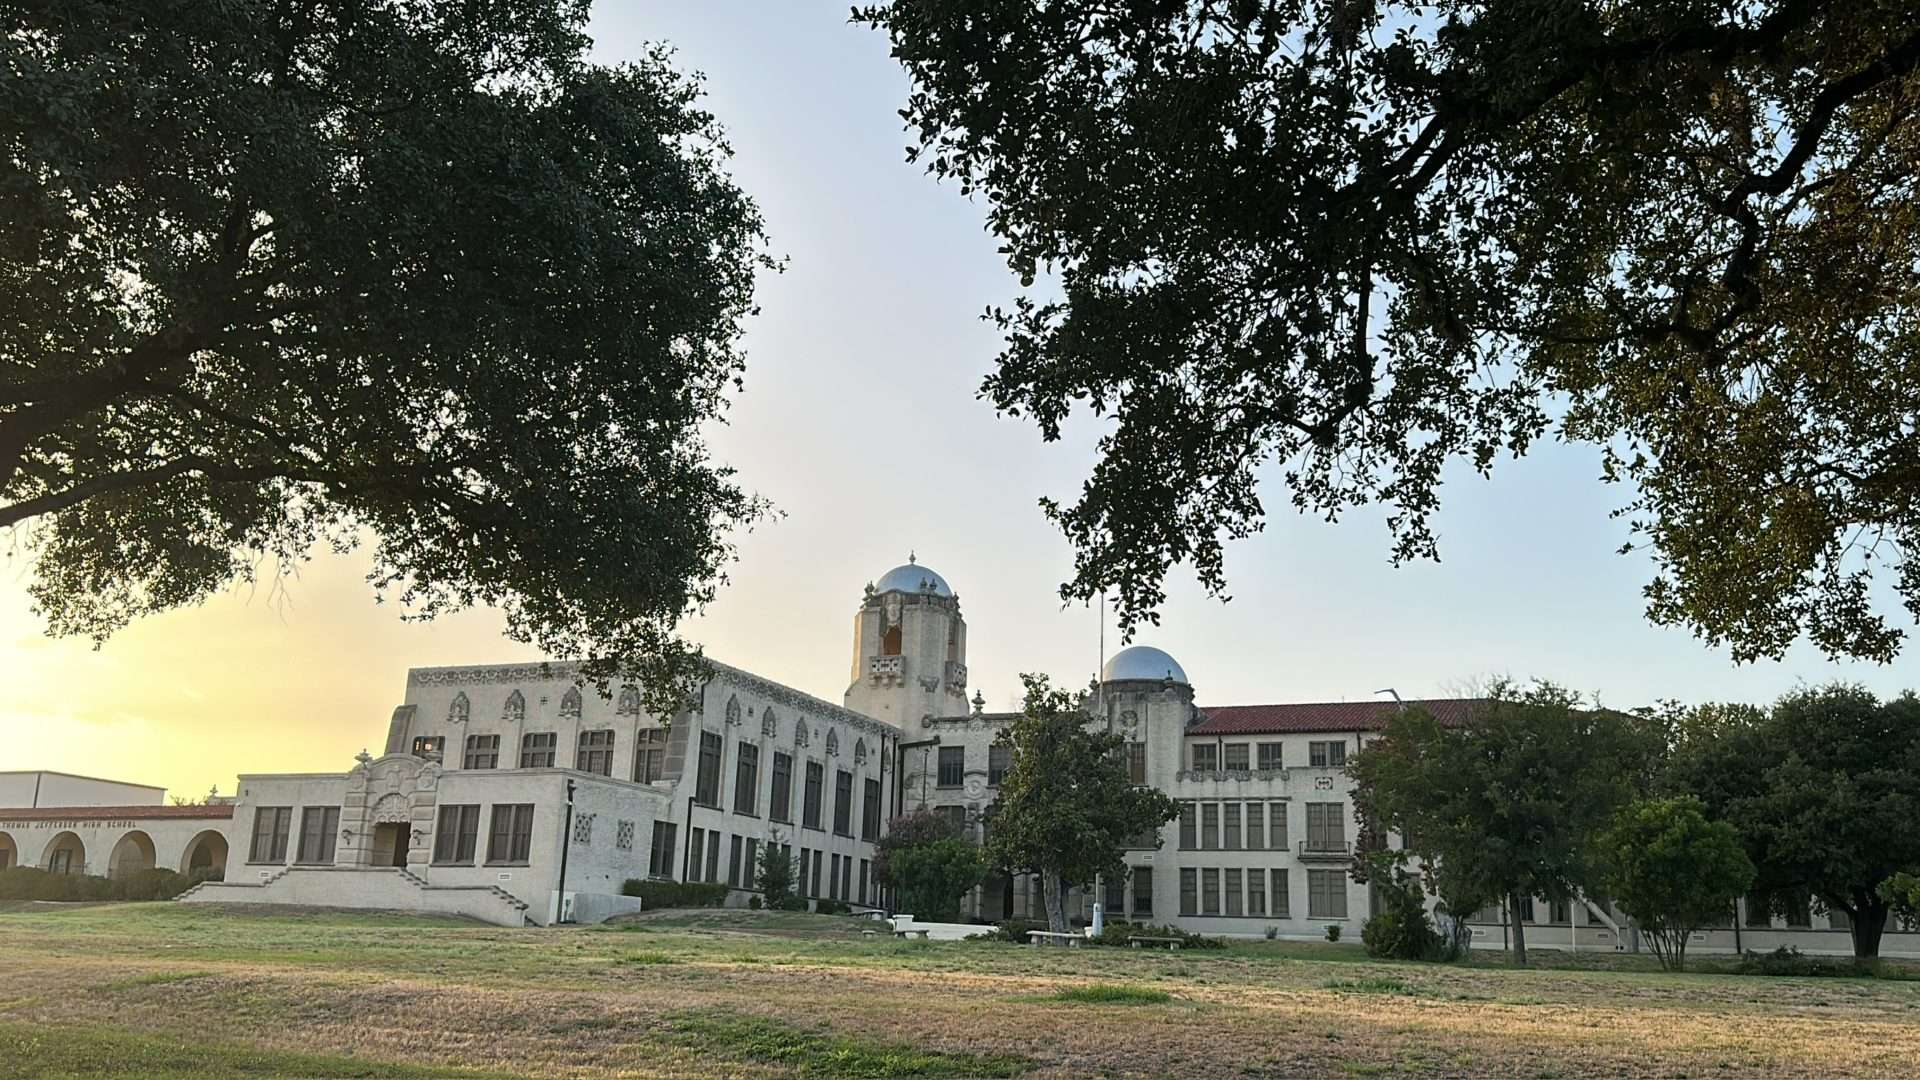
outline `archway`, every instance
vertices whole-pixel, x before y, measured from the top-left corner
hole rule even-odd
[[[218,831],[209,829],[197,834],[187,845],[182,859],[181,872],[191,877],[209,878],[215,880],[223,879],[228,857],[228,844],[225,836]]]
[[[110,854],[108,864],[108,877],[118,879],[143,870],[153,869],[156,865],[154,844],[150,836],[142,830],[134,830],[123,836],[115,845]]]
[[[55,874],[83,874],[87,872],[86,852],[84,844],[74,832],[66,831],[55,836],[47,845],[40,861],[40,867]]]
[[[0,870],[8,869],[20,865],[20,858],[17,845],[9,834],[0,831]]]

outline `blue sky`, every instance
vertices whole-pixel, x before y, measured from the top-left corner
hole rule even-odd
[[[645,41],[673,42],[681,66],[706,73],[709,107],[728,128],[737,180],[759,201],[786,272],[762,280],[744,391],[713,436],[716,453],[786,514],[744,538],[729,588],[687,631],[715,656],[837,702],[849,680],[851,623],[863,586],[915,551],[953,584],[968,620],[971,678],[995,709],[1016,705],[1020,672],[1041,671],[1082,686],[1098,665],[1098,621],[1091,610],[1062,607],[1054,590],[1071,569],[1071,552],[1035,507],[1041,495],[1071,498],[1089,468],[1098,426],[1082,418],[1062,444],[1046,445],[1024,421],[998,418],[975,394],[999,344],[980,312],[1018,294],[983,226],[985,209],[906,163],[899,116],[908,86],[878,33],[846,23],[846,3],[725,0],[608,3],[591,26],[603,62],[640,55]],[[1464,471],[1450,478],[1438,520],[1444,561],[1391,568],[1383,514],[1364,510],[1331,525],[1293,515],[1276,467],[1262,497],[1277,513],[1264,533],[1229,547],[1230,604],[1207,599],[1184,570],[1171,580],[1162,625],[1140,635],[1180,659],[1205,704],[1358,699],[1390,685],[1407,697],[1453,694],[1489,676],[1548,677],[1625,708],[1658,699],[1767,701],[1800,682],[1848,677],[1890,694],[1910,682],[1911,665],[1834,665],[1802,646],[1782,661],[1739,666],[1682,630],[1649,626],[1641,614],[1647,563],[1614,554],[1627,536],[1610,514],[1625,496],[1599,483],[1596,450],[1547,444],[1484,481]],[[403,624],[365,588],[366,556],[319,556],[281,589],[240,590],[199,607],[142,621],[95,652],[82,642],[46,640],[27,608],[19,559],[0,573],[0,632],[9,643],[12,687],[0,714],[9,767],[59,768],[203,791],[213,783],[230,792],[235,771],[344,770],[362,746],[379,747],[408,666],[527,659],[530,650],[501,638],[497,614],[476,611],[426,626]]]

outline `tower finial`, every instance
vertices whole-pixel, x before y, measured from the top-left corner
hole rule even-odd
[[[909,564],[912,565],[917,563],[917,559],[915,551],[910,548],[909,560]]]

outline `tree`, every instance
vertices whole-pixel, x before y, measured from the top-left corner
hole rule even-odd
[[[1902,872],[1881,885],[1881,894],[1890,904],[1894,912],[1910,925],[1920,924],[1920,874]]]
[[[1861,686],[1838,683],[1790,692],[1765,712],[1746,712],[1678,745],[1663,783],[1671,793],[1697,795],[1711,815],[1735,827],[1756,870],[1755,891],[1777,913],[1810,897],[1829,910],[1847,914],[1856,957],[1876,958],[1890,908],[1881,886],[1898,873],[1920,868],[1920,779],[1920,699],[1909,693],[1882,703]]]
[[[898,891],[898,908],[934,921],[955,921],[959,915],[959,898],[980,883],[986,873],[987,867],[979,848],[963,839],[949,838],[896,850],[892,858],[889,881]]]
[[[1156,831],[1179,814],[1178,804],[1163,792],[1131,784],[1122,736],[1089,728],[1090,717],[1067,691],[1053,689],[1044,675],[1022,675],[1026,693],[1023,713],[1006,727],[1001,740],[1011,748],[1011,760],[1002,782],[987,843],[988,862],[1011,871],[1035,874],[1042,884],[1049,925],[1053,932],[1066,933],[1065,892],[1070,886],[1091,884],[1098,876],[1125,876],[1129,840]]]
[[[401,3],[30,0],[12,5],[3,45],[6,163],[0,166],[0,269],[9,313],[0,328],[0,526],[22,525],[34,603],[51,633],[104,639],[135,617],[195,602],[262,571],[286,575],[316,547],[374,542],[373,585],[420,619],[478,603],[502,607],[511,635],[558,655],[594,657],[604,676],[636,657],[665,677],[690,671],[673,626],[712,595],[731,550],[728,533],[764,509],[709,458],[701,434],[743,371],[738,342],[757,270],[768,264],[759,212],[722,171],[728,150],[712,117],[698,108],[699,82],[670,68],[664,47],[619,67],[585,62],[587,0]],[[664,712],[682,703],[671,677],[645,682]]]
[[[1709,820],[1699,799],[1685,798],[1639,800],[1622,809],[1599,842],[1607,892],[1644,932],[1664,969],[1683,970],[1689,936],[1699,929],[1721,923],[1753,882],[1755,871],[1734,828],[1724,822]]]
[[[1456,939],[1449,937],[1444,940],[1435,930],[1426,910],[1424,889],[1418,877],[1409,873],[1396,853],[1374,852],[1369,877],[1377,886],[1378,907],[1362,927],[1362,941],[1368,954],[1375,957],[1414,960],[1440,957]]]
[[[1645,728],[1619,712],[1583,706],[1580,696],[1544,682],[1525,689],[1497,683],[1461,727],[1447,727],[1422,708],[1406,708],[1391,717],[1382,737],[1370,742],[1348,761],[1356,813],[1368,829],[1400,833],[1433,890],[1461,915],[1494,898],[1508,903],[1515,964],[1526,964],[1525,924],[1519,917],[1523,899],[1537,897],[1568,902],[1598,883],[1594,841],[1616,810],[1634,796],[1634,781],[1656,749]]]
[[[775,829],[760,847],[755,869],[755,882],[763,897],[763,902],[768,910],[780,910],[795,898],[794,883],[796,877],[793,857],[788,849],[782,847],[782,834]]]
[[[1920,115],[1910,105],[1920,39],[1910,6],[1866,0],[1726,4],[1509,0],[1487,3],[1019,0],[891,0],[854,11],[886,34],[913,83],[902,114],[914,141],[907,155],[985,203],[1011,270],[1039,294],[987,312],[1006,342],[982,394],[1056,440],[1076,407],[1113,420],[1077,503],[1042,503],[1078,551],[1067,599],[1114,592],[1124,626],[1152,616],[1170,566],[1188,561],[1211,591],[1225,591],[1222,544],[1261,526],[1260,471],[1280,461],[1295,509],[1329,517],[1368,501],[1386,503],[1395,561],[1438,555],[1430,523],[1449,462],[1484,472],[1549,433],[1599,446],[1607,480],[1631,482],[1626,514],[1657,569],[1646,593],[1652,620],[1686,626],[1742,659],[1779,654],[1803,634],[1829,653],[1889,659],[1903,638],[1874,608],[1871,583],[1882,579],[1920,615],[1920,576],[1906,559],[1920,541],[1920,439],[1882,419],[1920,408],[1920,221],[1909,210],[1920,197]]]

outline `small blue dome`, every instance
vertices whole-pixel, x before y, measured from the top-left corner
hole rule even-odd
[[[1102,670],[1102,682],[1129,680],[1170,680],[1178,684],[1190,685],[1187,675],[1178,663],[1166,652],[1149,646],[1135,645],[1121,650],[1109,659]]]
[[[926,566],[910,563],[893,568],[880,578],[875,587],[876,592],[897,591],[911,593],[929,591],[938,596],[950,598],[954,595],[944,578]]]

